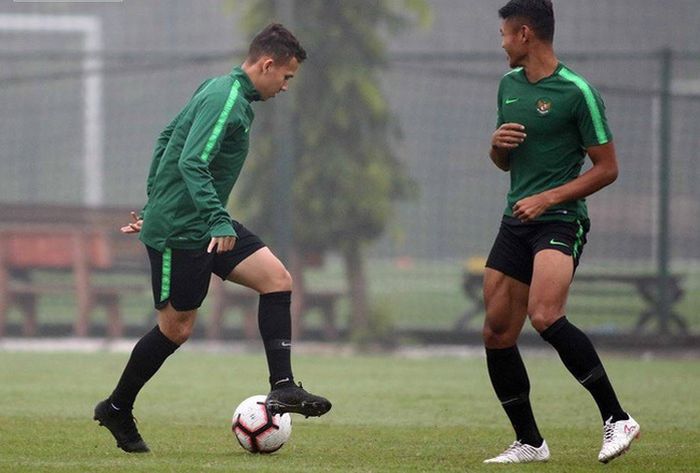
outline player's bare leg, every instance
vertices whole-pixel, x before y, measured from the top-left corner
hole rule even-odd
[[[260,294],[258,324],[265,348],[270,374],[271,391],[267,398],[266,405],[271,413],[295,412],[307,416],[321,416],[330,410],[331,404],[327,399],[308,393],[299,385],[295,385],[291,365],[291,314],[290,310],[291,300],[292,279],[286,268],[268,248],[264,247],[249,256],[235,267],[227,279],[255,290]]]
[[[529,286],[492,268],[485,268],[483,290],[486,313],[483,330],[483,338],[486,348],[492,349],[505,348],[515,345],[523,326],[527,313]]]
[[[181,345],[187,341],[191,335],[193,330],[197,315],[197,310],[185,311],[178,311],[173,308],[171,304],[167,304],[165,308],[157,311],[157,317],[159,329],[169,340],[178,345]]]
[[[573,258],[556,250],[542,250],[535,255],[535,262],[533,266],[533,277],[530,287],[527,312],[534,328],[541,333],[563,316],[573,272]]]
[[[603,444],[598,457],[599,461],[606,463],[627,451],[632,441],[639,436],[640,428],[638,423],[622,409],[602,364],[594,347],[586,335],[567,320],[564,314],[566,301],[573,272],[573,258],[556,250],[542,250],[535,255],[534,266],[528,309],[533,327],[556,349],[566,367],[591,394],[599,408],[603,422]]]
[[[246,258],[234,268],[227,278],[230,281],[250,288],[261,294],[265,294],[273,292],[292,291],[292,280],[291,276],[283,264],[267,247],[263,247]]]
[[[546,443],[539,433],[529,401],[530,386],[526,370],[519,353],[516,343],[526,317],[528,300],[529,286],[494,269],[486,268],[484,278],[484,298],[486,309],[486,316],[483,331],[483,337],[486,350],[488,370],[493,387],[515,430],[517,440],[504,451],[495,457],[485,460],[485,463],[521,463],[537,461],[548,461],[549,451]]]

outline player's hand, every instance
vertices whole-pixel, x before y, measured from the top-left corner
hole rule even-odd
[[[525,128],[523,125],[516,123],[505,123],[492,133],[491,147],[506,149],[513,149],[519,146],[526,138]]]
[[[221,253],[229,251],[233,249],[236,242],[236,237],[232,236],[223,236],[221,237],[212,237],[207,249],[207,253],[212,253],[215,248],[217,253]]]
[[[131,211],[130,214],[133,221],[127,225],[120,228],[120,232],[127,234],[138,233],[142,229],[143,219],[140,219],[135,212]]]
[[[544,213],[552,204],[552,203],[544,192],[519,200],[513,207],[513,216],[523,222],[531,221]]]

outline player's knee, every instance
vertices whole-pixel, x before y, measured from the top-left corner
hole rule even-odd
[[[561,309],[557,307],[537,307],[528,312],[531,324],[536,331],[540,333],[545,330],[561,316]]]
[[[488,322],[483,325],[482,336],[484,344],[487,348],[499,348],[512,346],[516,341],[513,332],[507,324],[489,323]]]
[[[181,329],[171,329],[166,335],[172,342],[181,345],[185,343],[189,338],[192,332],[192,328],[185,329]]]
[[[180,329],[180,335],[181,343],[183,343],[189,339],[193,332],[194,325],[192,324],[186,324],[188,325],[183,325]]]
[[[292,278],[290,273],[282,266],[272,274],[270,285],[271,284],[273,292],[292,291]]]
[[[489,327],[485,324],[482,331],[482,338],[485,346],[490,347],[494,342],[497,338],[497,334]]]
[[[160,328],[162,333],[170,340],[174,343],[181,345],[189,339],[193,331],[194,324],[188,321],[186,322],[180,322],[164,324]]]

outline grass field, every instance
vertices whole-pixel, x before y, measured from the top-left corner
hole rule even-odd
[[[334,409],[323,418],[305,419],[295,415],[291,441],[274,455],[256,456],[242,451],[230,432],[230,417],[236,404],[246,396],[265,392],[266,371],[263,354],[206,353],[185,349],[173,356],[141,394],[136,410],[140,428],[153,453],[130,456],[117,449],[110,435],[91,420],[93,405],[111,390],[127,358],[127,353],[33,353],[0,351],[0,471],[15,472],[201,472],[212,471],[243,472],[587,472],[599,470],[622,472],[693,472],[700,466],[700,407],[700,366],[696,360],[640,359],[605,356],[607,368],[625,405],[642,425],[642,440],[634,444],[630,453],[604,467],[596,461],[601,439],[600,421],[595,404],[555,358],[523,350],[533,386],[532,400],[541,428],[553,455],[550,463],[515,467],[484,465],[480,461],[499,452],[512,441],[511,431],[489,384],[482,358],[307,355],[295,357],[295,372],[310,390],[325,394],[334,401]]]

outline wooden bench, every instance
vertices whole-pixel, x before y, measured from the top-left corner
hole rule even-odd
[[[76,300],[77,314],[72,330],[76,336],[88,336],[90,325],[90,317],[95,308],[103,307],[107,315],[107,334],[111,337],[120,337],[124,331],[120,308],[120,298],[126,293],[138,293],[144,291],[144,284],[96,284],[93,276],[98,272],[109,272],[114,269],[115,263],[112,246],[107,231],[90,226],[21,224],[17,225],[3,225],[0,229],[0,336],[4,336],[9,308],[17,306],[23,315],[22,333],[27,336],[37,335],[37,307],[40,297],[54,297],[64,294],[72,294]],[[35,275],[39,270],[55,273],[57,277],[38,282]]]
[[[243,317],[243,332],[246,339],[253,340],[259,337],[258,324],[258,307],[259,295],[254,291],[228,282],[224,283],[220,278],[212,276],[210,287],[211,312],[208,326],[206,330],[208,338],[213,339],[221,338],[226,313],[231,309],[235,308],[241,310]],[[292,332],[296,338],[301,338],[305,328],[301,318],[303,314],[311,310],[320,310],[323,320],[323,337],[328,340],[334,340],[338,338],[339,332],[337,327],[336,308],[338,300],[344,295],[341,291],[328,290],[324,291],[308,291],[303,297],[304,305],[299,312],[293,311],[292,318]]]
[[[571,291],[572,295],[594,295],[598,297],[619,297],[618,293],[608,291],[604,292],[600,289],[609,289],[613,285],[626,286],[631,286],[642,300],[644,306],[638,316],[634,331],[641,332],[650,322],[659,321],[662,314],[662,310],[659,300],[659,287],[662,279],[657,274],[648,272],[629,274],[625,273],[587,272],[575,275]],[[666,282],[667,286],[666,290],[669,304],[667,317],[669,322],[677,327],[680,334],[687,334],[688,328],[687,323],[676,310],[675,305],[681,301],[685,294],[683,287],[683,275],[676,273],[668,274]]]
[[[661,319],[661,311],[658,299],[658,288],[661,280],[658,275],[650,272],[642,273],[577,272],[572,283],[570,296],[587,295],[601,298],[606,297],[619,297],[619,293],[608,289],[615,285],[632,287],[643,303],[643,308],[638,314],[634,330],[640,333],[650,322]],[[472,307],[463,314],[454,324],[455,330],[465,330],[470,321],[477,315],[485,311],[482,292],[483,280],[483,260],[478,265],[473,261],[468,264],[463,275],[462,288],[466,296],[472,303]],[[683,283],[683,274],[670,274],[667,281],[668,287],[669,308],[668,321],[675,325],[680,333],[687,334],[687,324],[681,315],[677,313],[675,307],[682,299],[684,295]]]

